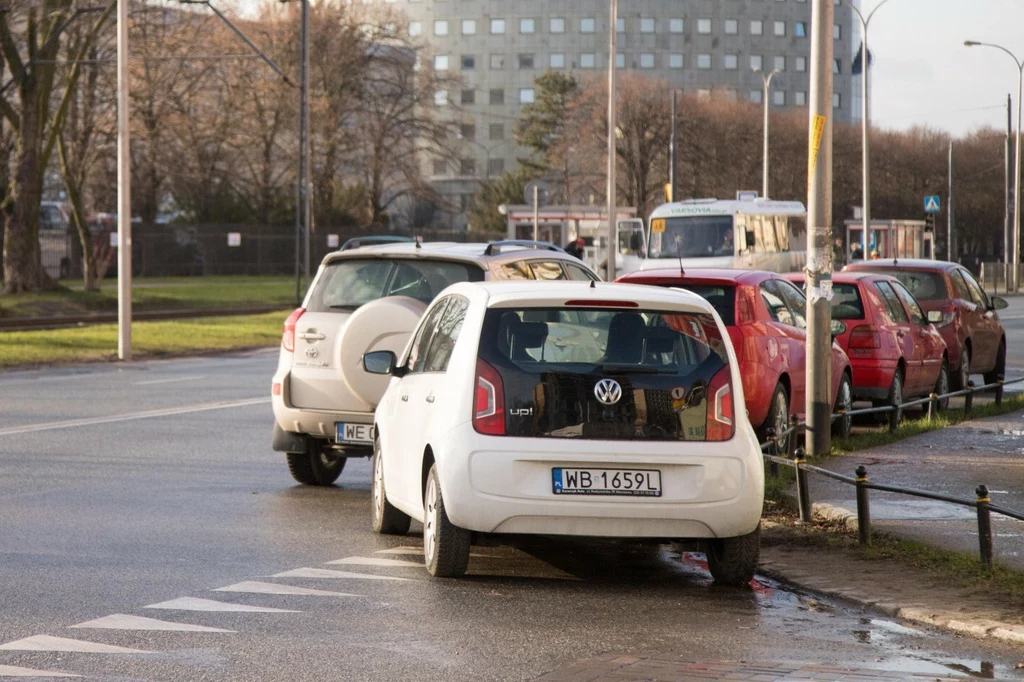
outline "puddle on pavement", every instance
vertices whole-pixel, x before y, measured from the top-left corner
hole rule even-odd
[[[929,521],[968,520],[976,519],[976,511],[972,508],[964,507],[937,501],[907,498],[892,500],[876,497],[871,500],[870,507],[872,520],[925,520]],[[828,500],[829,503],[849,509],[855,509],[855,502],[848,500]]]
[[[886,666],[891,666],[892,671],[942,675],[954,672],[981,679],[994,679],[996,674],[996,664],[990,661],[965,659],[943,656],[939,654],[927,654],[917,655],[903,651],[901,655],[904,660],[894,659],[886,661]],[[860,623],[863,627],[852,632],[854,639],[860,643],[885,646],[892,646],[895,635],[903,636],[928,637],[927,633],[884,619],[861,618]]]

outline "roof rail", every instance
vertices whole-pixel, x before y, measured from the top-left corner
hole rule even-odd
[[[531,240],[502,240],[489,243],[486,248],[483,255],[488,256],[499,254],[502,247],[510,246],[555,251],[555,252],[566,253],[563,249],[554,244],[547,242]]]

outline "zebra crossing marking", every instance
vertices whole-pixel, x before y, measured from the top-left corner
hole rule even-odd
[[[90,653],[129,654],[151,654],[156,652],[128,648],[74,639],[57,637],[46,635],[37,635],[1,645],[0,650],[40,651],[55,652]]]
[[[326,562],[327,565],[359,565],[385,567],[408,567],[423,568],[424,564],[422,561],[418,562],[395,559],[372,557],[350,556],[342,559]]]
[[[351,579],[392,581],[410,581],[410,579],[406,578],[341,571],[313,568],[300,568],[276,574],[270,577],[277,578],[296,578]]]
[[[206,632],[231,633],[236,631],[199,625],[160,620],[146,617],[123,614],[113,614],[101,618],[70,626],[72,628],[110,629],[127,630],[146,630],[192,632]]]
[[[144,608],[155,609],[214,612],[239,612],[262,613],[299,613],[299,611],[286,609],[239,604],[207,599],[188,597],[184,597],[145,606]]]
[[[81,677],[80,675],[55,671],[50,671],[38,670],[16,666],[0,665],[0,677],[58,677],[62,678]]]
[[[270,583],[255,581],[244,581],[228,586],[214,589],[213,591],[280,595],[309,596],[354,597],[362,596],[355,594],[314,589],[281,584]]]

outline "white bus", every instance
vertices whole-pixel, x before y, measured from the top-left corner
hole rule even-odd
[[[661,205],[650,215],[646,256],[634,268],[624,262],[624,270],[644,270],[673,267],[714,268],[762,269],[777,272],[792,272],[801,270],[806,264],[806,209],[801,202],[758,199],[748,201],[695,199]]]

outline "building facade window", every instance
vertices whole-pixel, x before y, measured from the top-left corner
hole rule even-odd
[[[434,55],[433,66],[435,71],[446,71],[449,67],[449,55]]]
[[[786,71],[786,56],[776,56],[774,59],[774,69],[781,71]]]
[[[732,54],[727,54],[723,56],[723,65],[725,69],[730,70],[738,70],[738,55]]]
[[[518,69],[534,69],[534,55],[531,53],[522,53],[518,55]]]
[[[463,89],[461,92],[461,104],[466,105],[470,105],[475,103],[475,90],[471,89]]]
[[[682,34],[684,31],[684,20],[681,18],[670,18],[669,21],[669,32],[673,34]]]
[[[710,35],[712,32],[712,23],[711,19],[697,19],[697,25],[698,33],[704,35]]]
[[[580,32],[589,34],[596,32],[596,19],[591,17],[585,17],[580,19]]]
[[[459,134],[461,139],[470,140],[475,140],[476,132],[475,124],[471,123],[460,123]]]
[[[806,92],[802,91],[796,91],[794,94],[794,104],[798,106],[806,106]]]
[[[489,140],[500,140],[504,139],[504,124],[500,123],[493,123],[489,125]]]
[[[460,166],[460,174],[464,176],[474,176],[476,172],[475,164],[475,160],[467,158],[465,159],[461,159]]]
[[[464,19],[461,23],[461,29],[462,35],[476,35],[476,20],[472,19]]]
[[[783,21],[774,21],[774,36],[786,36],[786,23]]]
[[[504,89],[499,88],[489,90],[489,105],[504,105]]]
[[[549,32],[553,34],[561,34],[565,32],[565,18],[554,17],[549,19]]]
[[[447,171],[447,161],[444,159],[433,159],[433,175],[444,175]]]
[[[580,68],[591,69],[596,68],[596,55],[593,53],[582,53],[580,56]]]
[[[535,18],[521,18],[519,24],[519,30],[521,34],[533,34],[535,31]]]
[[[795,58],[794,63],[794,67],[797,72],[806,72],[807,68],[807,61],[806,57],[799,56]]]
[[[781,107],[781,106],[785,106],[786,101],[785,92],[781,90],[775,90],[772,94],[773,105]]]
[[[617,69],[621,69],[625,68],[626,62],[624,53],[617,53],[615,60],[615,65]]]
[[[549,59],[549,67],[555,69],[560,69],[565,68],[565,53],[551,53]]]
[[[761,89],[757,89],[755,90],[750,90],[749,95],[750,101],[754,103],[761,103],[763,98],[763,93]]]
[[[411,21],[408,26],[408,35],[412,37],[418,36],[422,35],[422,23],[419,21]]]
[[[802,38],[807,37],[807,26],[806,22],[796,22],[794,25],[794,36]]]
[[[710,54],[697,54],[697,65],[698,69],[711,69],[712,63],[712,59]]]
[[[505,68],[505,55],[501,54],[491,54],[489,58],[489,63],[490,69],[495,70],[501,70]]]
[[[500,158],[488,160],[488,176],[498,176],[504,174],[504,159]]]
[[[726,35],[738,35],[738,20],[734,19],[726,19],[723,24],[723,30]]]
[[[668,62],[669,68],[679,69],[683,68],[683,54],[679,53],[670,53],[668,57]]]
[[[535,92],[533,88],[523,88],[519,90],[519,102],[522,104],[529,104],[534,103],[535,99]]]
[[[490,33],[493,35],[499,35],[505,33],[505,19],[490,19]]]
[[[652,53],[641,53],[639,56],[639,64],[640,68],[645,69],[653,69],[655,65],[655,55]]]
[[[653,18],[645,17],[640,19],[640,33],[655,33],[655,19]]]
[[[763,57],[759,55],[750,55],[750,68],[753,70],[762,70],[763,66]]]
[[[763,20],[750,20],[750,35],[763,35]]]
[[[448,36],[448,20],[434,20],[434,36]]]
[[[841,93],[833,93],[833,108],[837,109],[841,108],[842,104]]]
[[[475,55],[462,55],[461,60],[461,68],[464,70],[475,70]]]

